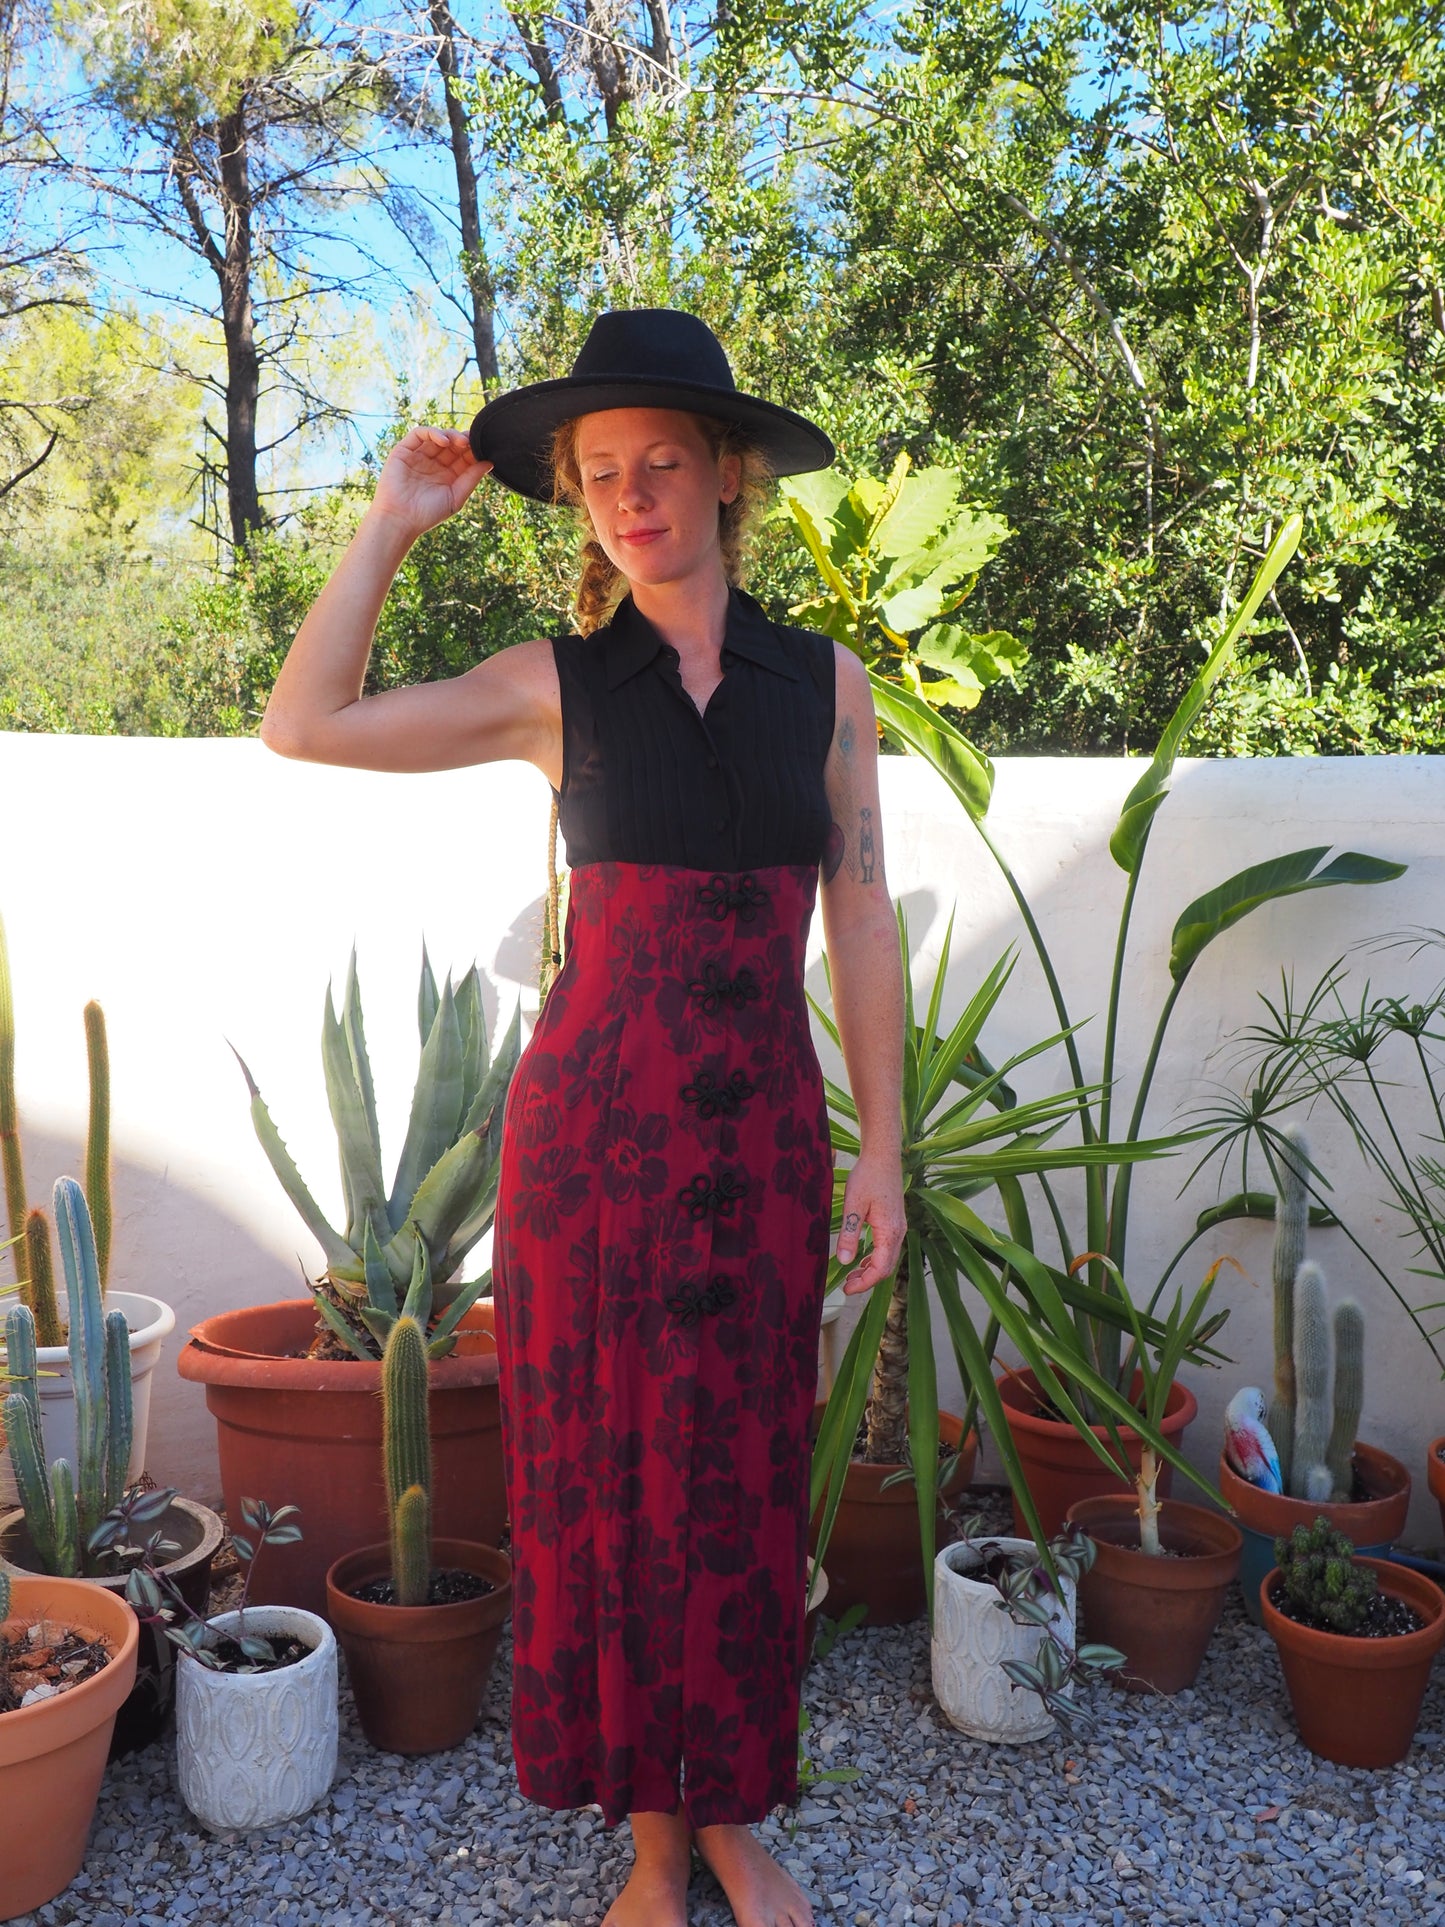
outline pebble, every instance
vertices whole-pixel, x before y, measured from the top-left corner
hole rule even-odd
[[[770,1817],[760,1834],[813,1896],[819,1927],[1121,1927],[1141,1920],[1249,1927],[1367,1918],[1373,1927],[1445,1927],[1445,1668],[1436,1668],[1414,1752],[1402,1767],[1376,1773],[1331,1767],[1297,1744],[1272,1645],[1231,1600],[1195,1689],[1170,1701],[1092,1689],[1098,1731],[1006,1749],[968,1741],[931,1705],[926,1627],[858,1629],[809,1671],[805,1689],[814,1759],[862,1769],[859,1780],[807,1788],[798,1814]],[[595,1810],[555,1815],[517,1796],[507,1723],[507,1648],[504,1641],[480,1726],[456,1752],[408,1761],[369,1750],[345,1695],[338,1781],[317,1811],[265,1833],[211,1836],[190,1817],[175,1792],[172,1750],[164,1743],[108,1771],[83,1875],[63,1895],[15,1927],[273,1927],[431,1927],[597,1927],[629,1867],[628,1829],[606,1830]],[[689,1898],[691,1927],[731,1927],[732,1915],[710,1874],[697,1871]],[[1331,1897],[1348,1891],[1348,1917]]]

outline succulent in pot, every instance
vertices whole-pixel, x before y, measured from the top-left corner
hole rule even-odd
[[[1445,1640],[1445,1597],[1425,1575],[1359,1554],[1349,1538],[1322,1516],[1277,1541],[1278,1566],[1261,1581],[1262,1621],[1277,1647],[1301,1739],[1314,1753],[1342,1765],[1378,1767],[1396,1764],[1410,1749],[1435,1655]]]
[[[405,1312],[391,1327],[382,1366],[383,1444],[390,1531],[389,1543],[359,1549],[335,1562],[327,1576],[328,1611],[344,1651],[363,1729],[373,1744],[389,1752],[435,1752],[459,1744],[475,1725],[510,1599],[510,1562],[499,1549],[432,1535],[428,1359],[424,1329],[418,1317]]]
[[[1123,1663],[1124,1656],[1101,1642],[1079,1644],[1074,1626],[1078,1583],[1094,1561],[1094,1545],[1073,1526],[1049,1541],[1047,1566],[1030,1539],[985,1537],[979,1517],[961,1523],[959,1539],[938,1553],[935,1576],[936,1605],[931,1642],[931,1665],[935,1696],[949,1721],[975,1739],[1020,1743],[1049,1735],[1057,1722],[1086,1731],[1094,1724],[1092,1713],[1076,1697],[1076,1687],[1106,1675]]]
[[[488,1274],[463,1286],[453,1276],[493,1220],[504,1100],[520,1049],[520,1007],[495,1055],[489,1048],[479,973],[474,965],[454,991],[449,975],[439,991],[424,948],[418,997],[421,1053],[407,1130],[390,1187],[385,1184],[375,1098],[353,951],[338,1017],[329,985],[323,1020],[322,1053],[327,1094],[338,1139],[346,1214],[344,1233],[335,1228],[318,1206],[284,1144],[245,1061],[237,1054],[251,1097],[251,1115],[258,1139],[283,1187],[323,1250],[326,1272],[311,1288],[323,1324],[313,1351],[322,1356],[379,1357],[412,1283],[416,1245],[424,1245],[435,1290],[428,1333],[433,1357],[451,1351],[455,1327],[486,1287]]]
[[[177,1650],[177,1764],[179,1789],[188,1807],[206,1826],[227,1831],[274,1825],[304,1813],[325,1796],[334,1778],[338,1747],[338,1674],[335,1639],[324,1619],[294,1607],[248,1603],[263,1549],[294,1544],[301,1536],[298,1508],[247,1498],[241,1504],[246,1531],[231,1535],[246,1575],[238,1608],[207,1619],[192,1610],[157,1562],[165,1550],[154,1533],[143,1542],[142,1562],[128,1577],[127,1597],[142,1623],[159,1629]],[[136,1534],[148,1523],[143,1499],[111,1522]]]

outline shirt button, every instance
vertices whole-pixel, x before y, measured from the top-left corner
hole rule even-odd
[[[718,759],[715,755],[709,754],[706,759],[706,767],[714,770],[718,768]]]
[[[716,827],[718,831],[724,831],[728,826],[728,818],[725,813],[716,820]]]

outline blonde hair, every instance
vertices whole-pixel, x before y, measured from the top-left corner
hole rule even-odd
[[[577,511],[582,530],[581,571],[572,602],[579,633],[588,635],[605,623],[626,590],[625,579],[605,553],[586,509],[576,448],[580,416],[562,422],[554,432],[550,456],[554,503],[569,505]],[[773,476],[768,459],[737,425],[699,414],[693,416],[715,460],[734,455],[740,459],[740,485],[732,501],[719,504],[719,543],[726,579],[736,587],[742,584],[747,558]]]

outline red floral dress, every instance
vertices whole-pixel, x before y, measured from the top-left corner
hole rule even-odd
[[[809,1446],[832,1185],[827,1117],[801,980],[818,869],[795,863],[733,872],[604,860],[572,870],[565,961],[511,1086],[505,1128],[493,1267],[514,1567],[513,1745],[523,1794],[553,1808],[598,1803],[609,1826],[633,1811],[674,1811],[681,1793],[691,1825],[749,1822],[796,1798]]]

